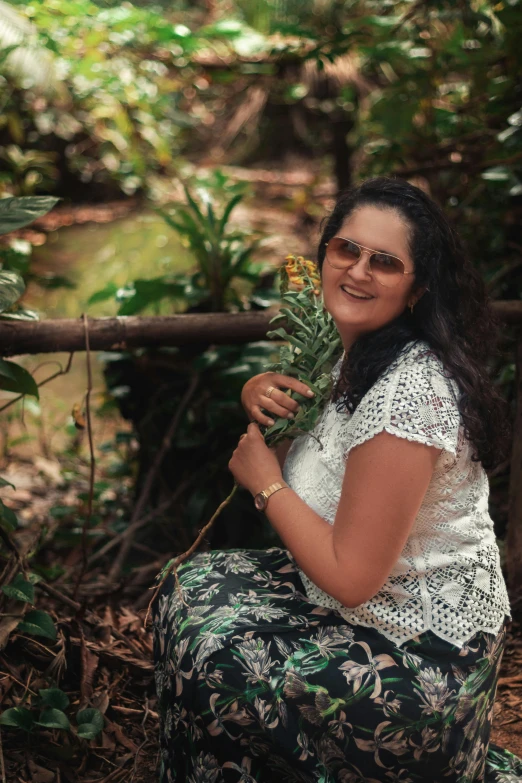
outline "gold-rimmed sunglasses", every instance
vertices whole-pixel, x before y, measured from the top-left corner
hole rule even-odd
[[[342,269],[347,269],[355,265],[360,259],[364,250],[369,253],[367,267],[375,280],[383,286],[391,287],[397,284],[404,275],[411,275],[415,273],[406,271],[403,261],[394,255],[374,250],[359,244],[350,239],[335,235],[326,245],[326,260],[333,268]]]

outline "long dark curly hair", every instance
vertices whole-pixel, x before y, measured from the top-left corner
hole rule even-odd
[[[322,272],[327,242],[338,233],[344,220],[356,209],[365,205],[396,210],[407,222],[410,229],[409,245],[415,271],[415,288],[427,286],[429,290],[420,297],[412,313],[407,309],[395,319],[376,330],[359,336],[342,362],[339,379],[332,393],[332,399],[353,412],[364,395],[402,351],[409,340],[424,339],[443,364],[447,374],[455,380],[460,390],[459,407],[466,435],[473,447],[473,460],[481,462],[484,468],[491,468],[505,460],[509,440],[508,405],[492,383],[487,365],[487,358],[492,355],[497,340],[498,323],[490,309],[483,280],[466,255],[459,236],[437,204],[420,189],[400,179],[379,177],[368,180],[342,193],[325,223],[318,250],[318,264]]]

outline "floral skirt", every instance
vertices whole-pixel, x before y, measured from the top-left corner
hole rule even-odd
[[[211,551],[194,555],[179,568],[179,588],[170,576],[154,604],[154,650],[156,682],[161,720],[161,782],[194,783],[316,783],[509,783],[522,782],[522,760],[489,742],[497,680],[505,641],[505,627],[497,636],[479,631],[461,650],[427,631],[398,648],[375,629],[350,624],[334,610],[315,605],[308,600],[291,554],[282,548],[262,550]]]

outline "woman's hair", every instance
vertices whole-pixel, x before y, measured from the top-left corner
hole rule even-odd
[[[353,412],[364,395],[401,352],[410,340],[424,339],[443,364],[447,373],[455,379],[461,393],[459,403],[465,433],[474,448],[473,460],[481,462],[485,468],[491,468],[505,459],[509,431],[507,405],[489,377],[486,360],[493,352],[498,324],[489,307],[485,287],[480,275],[467,257],[460,239],[440,208],[421,190],[403,180],[379,177],[367,181],[342,193],[325,223],[318,251],[318,264],[322,271],[327,242],[337,234],[346,218],[361,206],[369,206],[395,210],[405,219],[410,229],[409,246],[415,269],[415,288],[427,286],[428,290],[420,297],[412,313],[407,309],[395,319],[376,330],[359,336],[341,365],[340,375],[331,397]]]

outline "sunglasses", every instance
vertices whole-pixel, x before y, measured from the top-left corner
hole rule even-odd
[[[403,261],[399,258],[390,254],[373,250],[341,236],[334,236],[326,245],[326,259],[332,268],[341,269],[348,269],[355,265],[360,259],[364,251],[369,252],[368,265],[370,273],[375,280],[383,286],[390,287],[395,285],[406,275],[410,275],[415,273],[406,271]]]

